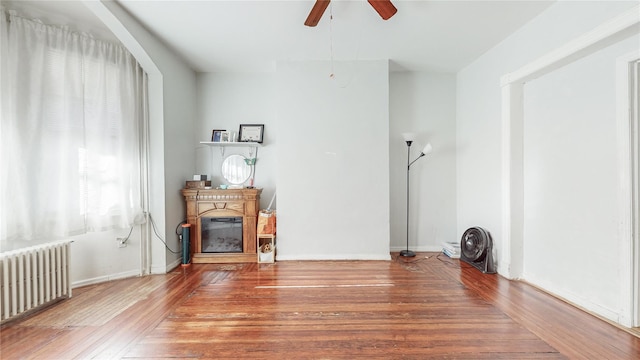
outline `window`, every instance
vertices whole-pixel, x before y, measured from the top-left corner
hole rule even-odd
[[[47,240],[94,231],[130,227],[141,212],[140,135],[146,100],[143,90],[146,86],[146,75],[130,53],[120,46],[27,19],[3,12],[1,20],[2,72],[0,143],[0,164],[3,175],[1,182],[0,223],[1,241],[22,240]]]

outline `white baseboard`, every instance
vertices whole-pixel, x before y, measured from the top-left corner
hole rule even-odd
[[[182,264],[182,259],[180,258],[178,259],[177,259],[167,265],[165,273],[167,273],[171,271]]]
[[[432,245],[425,245],[423,246],[409,246],[409,250],[411,250],[415,252],[441,252],[442,250],[442,246]],[[391,252],[398,252],[404,250],[406,250],[406,246],[392,246],[390,249]]]
[[[82,287],[83,286],[92,285],[105,282],[110,281],[140,276],[141,274],[139,270],[130,270],[132,271],[123,272],[115,274],[110,274],[98,277],[77,281],[72,283],[72,288]]]
[[[524,282],[548,294],[574,306],[597,317],[605,319],[620,325],[625,325],[620,322],[621,314],[617,311],[607,308],[595,303],[579,297],[573,294],[551,286],[545,286],[530,282],[525,279],[520,279]]]
[[[151,270],[150,268],[151,274],[164,274],[168,273],[174,269],[181,264],[182,260],[181,256],[168,263],[163,265],[162,264],[158,265],[152,265]]]
[[[278,254],[276,257],[276,261],[296,261],[305,260],[320,261],[324,260],[328,261],[349,260],[389,260],[391,259],[389,254],[356,254],[358,255],[351,254],[304,254],[282,255]]]
[[[133,270],[114,274],[110,274],[98,277],[87,279],[77,281],[72,283],[72,288],[76,288],[110,281],[128,278],[141,276],[141,272],[138,270]],[[165,274],[171,271],[177,267],[181,265],[181,258],[179,258],[165,266],[159,266],[151,268],[153,274]]]

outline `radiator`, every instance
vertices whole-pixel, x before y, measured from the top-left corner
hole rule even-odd
[[[71,287],[69,267],[70,261],[70,242],[61,242],[57,243],[50,243],[3,253],[0,253],[0,323],[37,309],[54,301],[71,297]]]

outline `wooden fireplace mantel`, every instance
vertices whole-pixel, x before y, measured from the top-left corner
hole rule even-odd
[[[191,224],[190,241],[191,258],[193,263],[220,263],[243,262],[256,262],[256,241],[257,217],[259,210],[260,195],[263,189],[250,188],[234,189],[210,189],[186,188],[181,190],[186,202],[187,216],[187,222]],[[243,253],[203,253],[201,247],[201,217],[243,217]]]

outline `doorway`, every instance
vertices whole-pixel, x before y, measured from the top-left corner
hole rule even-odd
[[[636,6],[571,41],[564,46],[511,73],[505,74],[502,78],[502,179],[504,183],[502,198],[503,245],[500,255],[501,265],[500,272],[510,278],[519,278],[523,275],[524,219],[524,203],[523,199],[524,179],[522,170],[523,162],[523,153],[524,85],[531,80],[553,71],[637,33],[637,27],[640,23],[637,15],[638,7]],[[638,184],[639,178],[638,125],[637,115],[638,101],[638,60],[640,54],[635,50],[635,57],[627,59],[626,68],[626,77],[623,82],[626,96],[617,93],[615,98],[625,98],[626,104],[630,106],[630,99],[635,105],[635,111],[630,114],[628,106],[618,117],[619,148],[617,157],[620,161],[619,215],[620,243],[619,250],[621,283],[620,290],[620,311],[610,315],[610,319],[628,328],[640,327],[640,240],[638,240]],[[633,91],[629,92],[631,85],[629,79],[633,79]]]

